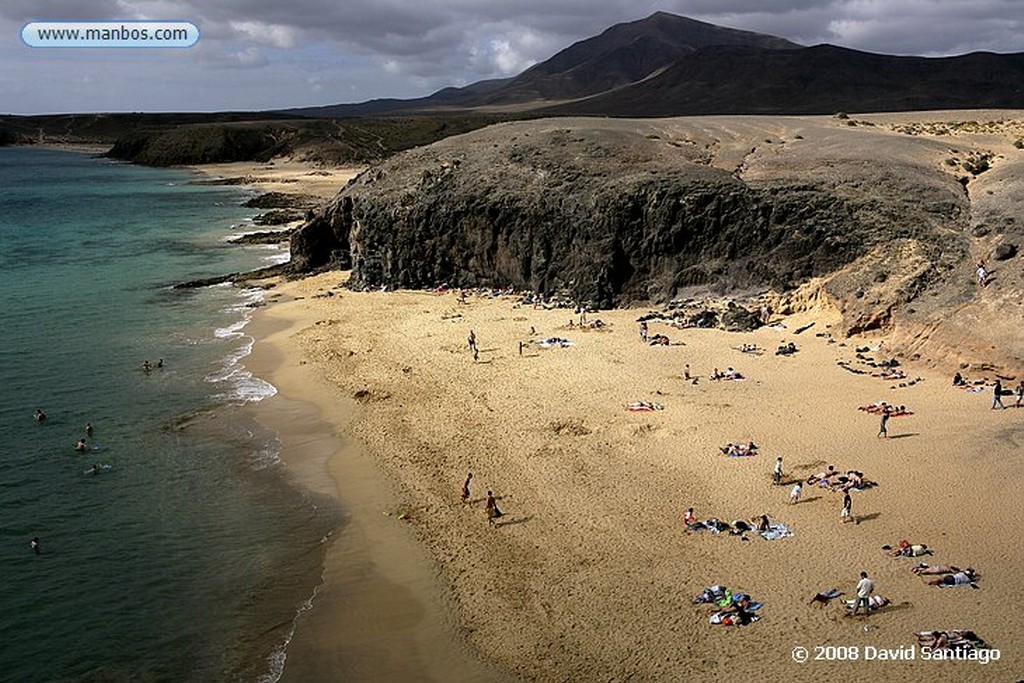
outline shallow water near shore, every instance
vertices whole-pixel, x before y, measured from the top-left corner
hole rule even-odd
[[[0,480],[0,637],[0,669],[8,680],[75,680],[102,675],[105,680],[275,680],[292,623],[320,580],[324,541],[341,517],[330,503],[291,485],[281,473],[276,435],[260,427],[240,406],[273,394],[275,388],[248,373],[241,363],[253,345],[243,328],[263,292],[226,286],[194,290],[170,290],[172,282],[258,267],[285,256],[274,248],[229,246],[224,240],[253,213],[239,206],[246,194],[240,188],[190,185],[188,171],[134,167],[67,151],[0,148],[0,288],[5,294],[0,362],[0,423],[4,472]],[[95,429],[85,453],[72,448],[90,422]],[[144,372],[139,364],[161,358],[165,367]],[[39,536],[43,554],[32,555],[28,540]],[[48,414],[43,423],[32,418],[36,408]]]

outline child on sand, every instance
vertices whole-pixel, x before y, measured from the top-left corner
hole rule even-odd
[[[780,455],[776,460],[772,475],[774,485],[781,485],[781,480],[783,473],[783,467],[782,458]]]
[[[790,497],[789,504],[796,504],[799,500],[801,496],[802,492],[802,484],[798,481],[794,486],[791,492]]]

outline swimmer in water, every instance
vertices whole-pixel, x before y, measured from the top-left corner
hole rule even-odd
[[[99,474],[101,470],[101,468],[99,464],[98,463],[94,463],[89,471],[90,474],[95,475]]]
[[[85,433],[88,439],[93,437],[94,429],[90,422],[87,422],[85,426]]]
[[[74,447],[76,451],[81,452],[85,452],[88,448],[85,439],[79,439],[76,443]]]
[[[141,368],[143,372],[147,373],[151,371],[152,367],[151,363],[147,359],[142,362]]]
[[[34,554],[39,555],[41,554],[41,545],[40,541],[38,537],[34,537],[30,542],[30,548]]]
[[[47,418],[46,414],[40,409],[36,409],[35,414],[35,420],[40,423],[44,422]]]

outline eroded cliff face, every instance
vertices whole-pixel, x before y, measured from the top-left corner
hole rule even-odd
[[[567,291],[580,300],[605,306],[633,301],[662,301],[693,285],[727,289],[770,286],[784,291],[808,278],[834,271],[863,255],[875,244],[895,236],[929,239],[936,225],[956,223],[966,203],[961,186],[940,176],[929,187],[890,170],[886,191],[856,193],[847,184],[810,174],[786,179],[744,180],[742,166],[728,167],[719,134],[690,130],[652,132],[638,122],[557,120],[500,125],[399,155],[359,176],[324,212],[299,233],[292,247],[298,267],[309,268],[332,262],[352,269],[353,286],[430,287],[442,284],[511,286],[548,293]],[[858,180],[867,182],[878,175],[878,168],[864,168]]]

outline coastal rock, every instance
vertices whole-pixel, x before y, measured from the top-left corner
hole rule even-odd
[[[652,129],[640,121],[556,120],[502,124],[403,153],[359,175],[327,208],[299,230],[292,242],[293,264],[299,271],[333,262],[352,269],[352,287],[512,286],[548,294],[566,290],[578,300],[603,308],[635,301],[665,302],[691,287],[721,290],[768,286],[787,291],[808,278],[836,271],[897,234],[930,239],[935,226],[959,221],[966,201],[954,178],[925,175],[917,167],[893,165],[881,178],[866,157],[839,161],[815,157],[805,171],[746,179],[751,147],[734,159],[712,130],[676,119]],[[951,247],[949,237],[931,242],[933,248]]]
[[[318,206],[320,200],[314,196],[301,194],[293,194],[281,192],[269,192],[255,196],[244,202],[242,206],[249,208],[274,209],[309,209]]]
[[[253,218],[253,224],[267,226],[280,225],[301,220],[305,217],[305,212],[300,210],[292,209],[275,209],[258,215]]]

